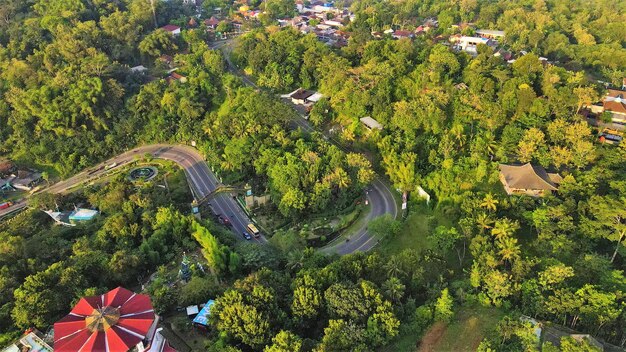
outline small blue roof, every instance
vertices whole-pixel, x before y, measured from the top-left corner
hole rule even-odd
[[[211,307],[215,302],[214,300],[209,300],[196,316],[193,320],[193,323],[199,324],[201,325],[208,326],[208,318],[210,313],[210,309]]]

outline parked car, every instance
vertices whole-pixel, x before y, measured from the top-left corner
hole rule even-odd
[[[223,215],[219,215],[218,218],[218,222],[219,220],[220,224],[227,226],[231,226],[231,222],[230,221],[227,217]]]
[[[245,231],[242,233],[244,238],[247,240],[251,240],[252,236],[247,232]]]

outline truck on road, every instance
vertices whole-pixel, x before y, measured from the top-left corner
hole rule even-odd
[[[249,231],[255,238],[259,238],[260,236],[260,232],[254,224],[251,223],[247,225],[248,232]]]

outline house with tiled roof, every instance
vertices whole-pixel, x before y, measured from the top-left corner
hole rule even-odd
[[[626,90],[609,89],[607,95],[603,98],[602,103],[603,107],[603,111],[611,113],[612,122],[617,124],[626,125]]]
[[[173,36],[177,36],[180,35],[181,31],[181,27],[172,24],[168,24],[160,28],[173,35]]]
[[[187,79],[186,77],[175,72],[171,72],[169,76],[164,79],[170,84],[177,81],[183,83],[184,83],[188,80]]]
[[[219,24],[219,20],[214,16],[210,17],[212,18],[207,19],[204,21],[205,25],[209,28],[215,29],[218,25]]]
[[[499,164],[500,173],[499,177],[508,195],[527,195],[535,197],[541,197],[550,194],[554,191],[558,191],[558,185],[562,180],[561,175],[554,173],[547,173],[545,169],[539,165],[534,165],[527,163],[523,165],[511,165]]]
[[[392,33],[392,37],[395,39],[409,38],[413,38],[414,36],[413,32],[409,31],[401,30],[397,30]]]

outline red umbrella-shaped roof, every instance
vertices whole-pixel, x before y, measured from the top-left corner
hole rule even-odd
[[[148,295],[136,294],[126,289],[119,287],[102,295],[81,298],[69,314],[54,324],[54,350],[62,352],[86,352],[90,351],[99,352],[126,352],[144,339],[154,321],[155,315]]]

